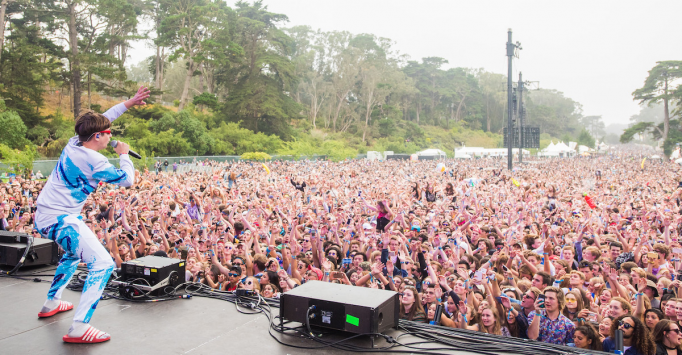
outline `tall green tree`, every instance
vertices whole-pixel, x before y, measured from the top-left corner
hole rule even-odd
[[[0,94],[6,101],[8,108],[18,113],[26,125],[33,127],[42,123],[44,119],[40,114],[40,109],[44,104],[44,100],[50,83],[59,79],[59,71],[62,66],[63,51],[51,40],[43,36],[40,25],[43,21],[49,21],[50,17],[39,11],[33,6],[23,1],[10,3],[6,13],[12,15],[9,24],[9,35],[5,38],[6,42],[3,48],[3,54],[0,58]]]
[[[211,49],[214,47],[213,40],[220,32],[225,30],[228,24],[226,15],[229,10],[221,0],[175,0],[168,3],[168,14],[161,19],[159,43],[168,44],[174,48],[169,60],[173,61],[179,58],[184,59],[187,67],[179,107],[182,110],[189,101],[191,79],[195,76],[202,65],[209,58]]]
[[[223,113],[232,122],[243,121],[243,126],[256,132],[274,133],[283,138],[289,138],[291,130],[289,124],[291,119],[299,118],[302,107],[286,93],[292,92],[296,86],[298,79],[295,74],[295,67],[289,57],[289,53],[291,38],[279,28],[280,24],[288,21],[288,16],[271,12],[259,0],[251,4],[241,1],[235,4],[236,20],[234,41],[244,51],[238,54],[233,52],[235,58],[228,74],[219,82],[228,93],[225,103]]]
[[[636,90],[632,93],[633,99],[640,102],[640,104],[647,104],[649,105],[662,102],[664,111],[662,140],[666,140],[670,129],[670,111],[669,104],[679,84],[678,80],[682,78],[682,61],[660,61],[649,71],[643,87]]]

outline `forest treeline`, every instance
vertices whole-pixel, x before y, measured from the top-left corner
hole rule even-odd
[[[394,41],[369,34],[356,34],[340,31],[317,31],[307,26],[288,27],[287,15],[271,12],[261,1],[236,3],[232,8],[219,0],[2,0],[0,10],[2,31],[0,54],[0,124],[13,129],[0,131],[0,142],[10,148],[32,151],[38,156],[55,157],[73,134],[73,119],[85,110],[103,111],[116,101],[133,95],[139,85],[149,85],[153,94],[147,107],[130,111],[114,124],[113,132],[147,155],[238,154],[253,152],[299,155],[326,154],[338,160],[371,150],[387,150],[409,153],[431,146],[450,152],[462,144],[495,147],[501,145],[503,127],[506,123],[506,76],[481,69],[462,68],[444,58],[431,57],[414,60],[396,50]],[[557,90],[541,89],[524,93],[528,124],[539,126],[546,142],[552,137],[593,145],[604,126],[600,116],[583,116],[581,105]],[[139,63],[130,63],[131,43],[142,40],[154,48],[155,55]]]

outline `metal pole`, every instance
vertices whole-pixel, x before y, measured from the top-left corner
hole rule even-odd
[[[522,163],[523,147],[523,129],[524,124],[523,120],[524,116],[523,107],[523,92],[524,86],[523,88],[522,74],[523,73],[519,72],[518,93],[518,116],[517,116],[519,128],[519,163]]]
[[[508,58],[508,81],[507,85],[508,95],[508,125],[507,130],[508,138],[507,142],[508,154],[508,168],[511,172],[513,163],[512,151],[514,131],[513,133],[512,118],[513,113],[512,100],[512,60],[514,53],[515,46],[512,42],[512,31],[510,27],[508,30],[507,54]]]

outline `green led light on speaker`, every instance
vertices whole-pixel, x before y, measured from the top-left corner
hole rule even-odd
[[[350,325],[359,326],[359,318],[355,317],[351,315],[347,314],[346,317],[346,322],[352,324]]]

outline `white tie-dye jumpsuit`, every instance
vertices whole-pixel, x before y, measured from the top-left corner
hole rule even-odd
[[[89,194],[94,191],[100,181],[127,187],[134,183],[134,166],[127,154],[120,155],[120,169],[115,168],[103,155],[93,150],[78,145],[78,137],[72,137],[64,149],[55,168],[51,174],[47,183],[38,198],[35,225],[43,236],[56,242],[64,249],[65,253],[58,266],[54,279],[48,292],[48,300],[59,300],[64,289],[70,280],[81,260],[87,265],[89,273],[86,279],[79,305],[76,310],[74,320],[89,323],[114,266],[112,258],[93,232],[85,225],[80,214]],[[120,103],[103,114],[112,122],[127,110],[125,105]]]

